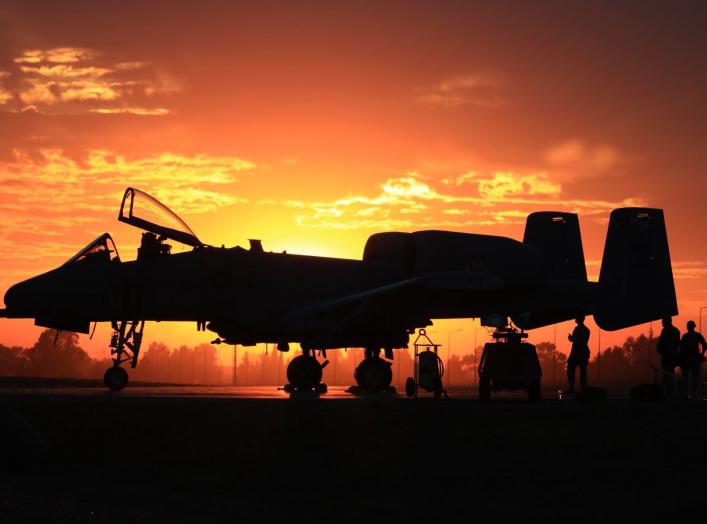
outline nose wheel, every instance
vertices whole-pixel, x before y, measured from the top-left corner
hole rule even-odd
[[[104,375],[104,382],[107,387],[113,391],[118,391],[124,388],[128,382],[128,373],[121,365],[129,362],[132,369],[136,367],[142,340],[145,321],[123,321],[117,322],[112,322],[113,331],[110,343],[113,366],[106,371]]]
[[[127,385],[129,377],[127,372],[123,368],[119,367],[111,367],[105,372],[104,377],[104,382],[107,387],[113,391],[118,391],[122,389]]]

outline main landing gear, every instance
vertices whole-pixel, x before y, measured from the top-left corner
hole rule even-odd
[[[354,374],[357,386],[350,387],[348,391],[352,393],[391,393],[396,391],[391,386],[393,375],[391,362],[380,357],[380,348],[366,348],[364,353],[365,357],[357,367]],[[392,349],[386,348],[385,353],[386,358],[393,358]]]
[[[327,385],[321,382],[324,367],[329,364],[328,359],[321,363],[315,358],[313,350],[303,350],[303,354],[296,357],[290,362],[287,368],[287,376],[288,382],[283,389],[288,393],[309,393],[322,394],[327,392]]]
[[[122,389],[128,384],[128,372],[120,366],[126,362],[130,362],[130,367],[135,368],[137,364],[140,349],[142,341],[143,332],[145,321],[113,321],[112,324],[113,331],[110,343],[113,366],[108,369],[104,375],[104,383],[110,390],[117,391]]]

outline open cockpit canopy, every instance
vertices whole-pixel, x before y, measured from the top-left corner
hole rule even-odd
[[[119,254],[110,234],[104,233],[85,247],[65,263],[65,265],[80,263],[90,264],[101,263],[109,263],[115,261],[120,262]]]
[[[138,189],[132,188],[127,188],[122,201],[118,220],[172,240],[195,247],[199,247],[204,245],[184,221],[168,208],[152,196]]]

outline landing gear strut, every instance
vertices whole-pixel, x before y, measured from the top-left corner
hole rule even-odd
[[[303,350],[303,354],[296,357],[290,362],[287,368],[287,375],[288,383],[283,388],[287,393],[304,392],[310,392],[322,394],[327,392],[327,386],[321,382],[323,374],[323,369],[330,362],[326,359],[322,364],[318,361],[311,350]]]
[[[359,364],[355,371],[354,376],[359,390],[366,393],[375,392],[389,392],[393,376],[391,362],[380,358],[380,349],[376,348],[365,348],[365,359]],[[393,351],[386,351],[387,354]]]
[[[128,373],[120,366],[125,363],[130,362],[130,368],[135,368],[137,364],[141,345],[145,321],[112,321],[113,332],[111,338],[110,344],[113,366],[106,371],[104,375],[104,383],[110,389],[115,391],[123,389],[128,384]]]

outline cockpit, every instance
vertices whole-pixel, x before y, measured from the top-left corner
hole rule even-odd
[[[66,262],[64,265],[77,264],[92,264],[101,263],[120,262],[120,257],[110,234],[105,233],[93,241]]]
[[[186,223],[167,207],[153,197],[138,189],[132,188],[127,188],[122,201],[118,220],[129,224],[162,237],[195,247],[200,247],[204,245]]]
[[[138,252],[137,260],[151,259],[170,254],[171,246],[164,241],[170,239],[194,247],[200,247],[205,246],[186,223],[167,207],[153,197],[138,189],[132,188],[127,188],[123,197],[118,218],[119,220],[144,230]]]
[[[204,245],[184,221],[168,208],[153,197],[138,189],[132,188],[127,188],[123,197],[118,218],[119,220],[144,230],[138,252],[137,260],[143,260],[171,254],[171,246],[164,242],[169,239],[194,247],[203,247]],[[76,264],[87,264],[120,262],[120,258],[114,242],[110,234],[105,233],[93,241],[71,258],[63,265]]]

